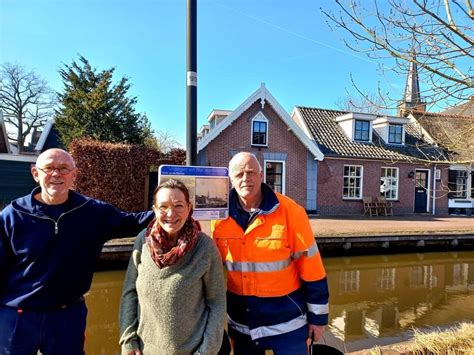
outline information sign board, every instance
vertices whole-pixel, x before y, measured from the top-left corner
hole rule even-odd
[[[174,179],[179,180],[185,184],[189,191],[190,197],[190,201],[193,205],[193,219],[200,220],[223,219],[228,218],[229,196],[229,188],[228,169],[224,167],[194,166],[172,165],[161,165],[158,172],[158,185],[170,179]]]

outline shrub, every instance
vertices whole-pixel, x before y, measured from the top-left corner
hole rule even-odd
[[[110,143],[105,143],[89,139],[74,140],[69,146],[69,150],[73,157],[78,168],[78,174],[75,185],[77,191],[81,193],[110,203],[123,210],[130,211],[143,211],[145,204],[145,196],[150,168],[159,164],[164,157],[162,153],[154,149],[145,146]]]

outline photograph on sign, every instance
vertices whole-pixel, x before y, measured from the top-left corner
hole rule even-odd
[[[193,206],[193,219],[200,220],[223,219],[228,218],[229,194],[229,188],[228,169],[223,167],[211,167],[171,165],[161,165],[158,172],[158,184],[162,184],[168,180],[173,179],[181,181],[188,188],[190,200]]]

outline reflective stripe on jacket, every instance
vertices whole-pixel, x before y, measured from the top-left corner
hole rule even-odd
[[[238,295],[250,295],[262,297],[275,297],[287,295],[300,287],[302,280],[308,282],[322,280],[326,275],[316,243],[305,210],[288,197],[276,193],[280,205],[268,214],[261,213],[253,220],[245,231],[231,218],[211,222],[212,235],[217,245],[223,261],[228,271],[228,291]]]

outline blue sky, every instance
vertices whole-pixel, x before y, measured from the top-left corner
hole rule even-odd
[[[406,78],[382,75],[377,72],[378,64],[347,49],[341,41],[342,35],[329,29],[320,8],[330,9],[335,7],[333,0],[198,0],[198,129],[203,125],[212,109],[235,109],[264,82],[272,94],[289,113],[297,105],[337,109],[336,102],[348,96],[346,91],[353,91],[350,74],[366,92],[376,93],[378,81],[392,97],[401,98]],[[0,63],[11,62],[19,64],[43,77],[55,91],[63,90],[58,69],[83,55],[95,67],[100,70],[116,67],[115,80],[122,76],[128,77],[132,85],[130,94],[138,97],[137,112],[146,112],[155,130],[169,133],[184,146],[185,139],[186,101],[186,0],[0,0]]]

